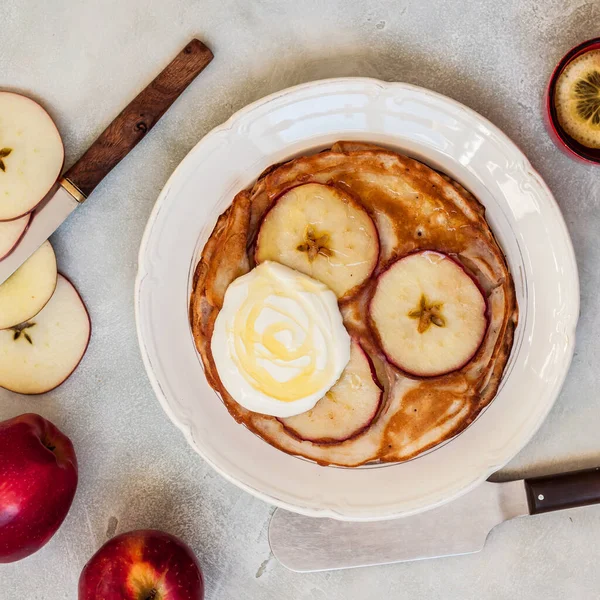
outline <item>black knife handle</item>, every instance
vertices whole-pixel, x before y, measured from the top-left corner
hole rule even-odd
[[[527,494],[530,514],[536,514],[558,510],[600,503],[600,467],[556,475],[526,479],[524,483]]]

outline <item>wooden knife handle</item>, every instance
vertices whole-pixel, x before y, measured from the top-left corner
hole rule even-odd
[[[525,486],[528,498],[530,514],[537,514],[557,510],[600,503],[600,468],[591,469],[556,475],[534,478],[525,480]]]
[[[67,172],[63,177],[87,197],[108,173],[137,145],[200,72],[211,62],[213,55],[210,49],[197,39],[193,39],[174,59],[115,119],[84,154]]]

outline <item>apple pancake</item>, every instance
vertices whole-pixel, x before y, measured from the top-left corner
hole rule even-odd
[[[268,168],[251,189],[240,192],[217,222],[196,267],[190,304],[190,325],[209,382],[222,399],[232,416],[273,446],[325,465],[356,466],[371,462],[394,462],[407,460],[452,437],[469,425],[496,394],[513,342],[518,315],[513,281],[503,254],[485,218],[484,206],[458,183],[415,160],[369,144],[339,141],[329,150]],[[317,438],[297,433],[312,426],[321,413],[332,425],[342,412],[353,413],[347,396],[346,406],[332,411],[322,409],[292,423],[244,409],[228,393],[220,380],[211,351],[212,331],[228,285],[263,260],[274,260],[281,247],[274,242],[257,248],[261,226],[273,219],[272,231],[280,231],[285,219],[280,215],[270,216],[281,197],[302,185],[302,194],[313,193],[320,186],[328,186],[346,199],[349,207],[365,209],[376,227],[377,260],[367,269],[352,271],[359,283],[338,285],[337,295],[345,326],[360,350],[368,357],[374,377],[383,394],[374,411],[362,405],[357,412],[371,419],[360,427],[339,426],[350,435],[327,434],[328,422],[319,421]],[[395,361],[389,360],[369,311],[381,274],[406,256],[425,251],[455,262],[485,298],[485,330],[473,348],[473,357],[449,372],[420,377],[398,367]],[[312,259],[328,260],[327,245],[340,244],[337,218],[328,223],[325,216],[318,236],[307,230],[306,241],[294,246]],[[331,272],[317,269],[310,275],[326,283]],[[432,317],[434,330],[437,318],[426,304],[421,307]],[[310,263],[301,262],[286,265],[301,270]],[[289,254],[281,254],[285,265]]]

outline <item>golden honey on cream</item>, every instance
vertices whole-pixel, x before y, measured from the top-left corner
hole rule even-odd
[[[266,261],[232,283],[226,291],[223,306],[216,319],[211,342],[211,350],[221,382],[231,396],[248,410],[277,417],[293,416],[310,410],[338,380],[350,357],[350,337],[343,324],[335,294],[325,285],[304,274],[272,261]]]

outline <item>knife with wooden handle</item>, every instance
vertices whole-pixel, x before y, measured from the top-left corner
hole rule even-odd
[[[76,163],[67,171],[44,201],[36,208],[29,226],[18,245],[8,257],[0,261],[0,284],[4,282],[58,227],[93,191],[97,186],[122,159],[139,143],[201,71],[211,62],[213,55],[210,49],[195,38],[169,64],[115,119]]]
[[[442,506],[416,515],[390,520],[370,522],[353,522],[303,516],[277,508],[269,525],[269,542],[274,556],[288,569],[300,572],[331,570],[418,560],[478,552],[483,549],[488,534],[498,524],[516,517],[600,503],[600,468],[502,483],[485,482],[460,498]]]

